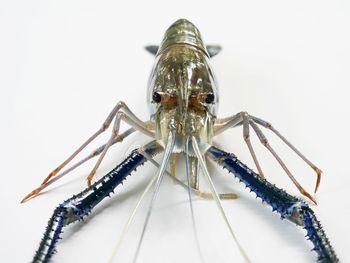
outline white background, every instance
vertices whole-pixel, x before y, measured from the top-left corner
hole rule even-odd
[[[1,129],[0,254],[0,262],[29,262],[37,248],[46,224],[55,206],[86,186],[85,178],[93,162],[72,173],[36,199],[21,205],[19,200],[31,190],[57,165],[97,129],[118,100],[124,100],[141,119],[148,119],[148,110],[145,100],[147,79],[154,59],[142,49],[145,44],[159,44],[166,28],[178,18],[187,18],[199,28],[206,43],[219,43],[224,49],[212,62],[220,87],[220,116],[225,116],[244,110],[270,121],[308,157],[325,171],[320,189],[316,196],[319,205],[313,207],[342,262],[349,262],[348,244],[350,207],[349,202],[349,148],[350,28],[350,1],[152,1],[143,1],[14,1],[0,1],[0,49]],[[316,253],[308,251],[313,247],[304,237],[305,231],[274,215],[269,207],[262,204],[230,175],[220,169],[212,172],[220,192],[232,191],[241,195],[240,199],[223,202],[234,231],[253,262],[316,262]],[[91,217],[84,222],[66,228],[53,262],[108,262],[131,210],[146,183],[156,170],[148,164],[141,168],[121,187],[116,190],[117,194],[97,207]],[[139,262],[200,262],[194,244],[186,192],[180,187],[165,179],[147,230]],[[228,234],[214,202],[196,198],[194,206],[205,262],[240,262],[240,257]],[[266,132],[277,152],[281,154],[302,185],[312,193],[316,176],[312,171],[271,133]],[[253,135],[254,144],[268,179],[296,196],[300,195],[282,170]],[[110,151],[99,172],[99,178],[125,157],[130,150],[149,140],[141,135],[135,135]],[[215,139],[225,150],[233,152],[253,168],[253,163],[242,138],[241,127]],[[132,262],[125,254],[132,255],[147,208],[146,201],[124,242],[114,262]],[[108,139],[108,133],[93,145],[94,147]]]

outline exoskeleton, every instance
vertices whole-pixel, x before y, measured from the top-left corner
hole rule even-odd
[[[284,218],[306,229],[308,238],[313,244],[319,262],[339,262],[336,255],[318,220],[306,201],[291,195],[266,180],[250,140],[250,128],[256,133],[261,142],[272,154],[301,193],[310,201],[316,203],[312,196],[301,186],[269,143],[260,127],[268,128],[283,141],[317,173],[316,191],[321,179],[321,171],[300,152],[268,122],[244,112],[240,112],[225,118],[217,118],[219,96],[216,82],[208,59],[220,51],[220,46],[205,46],[198,30],[192,23],[185,19],[180,19],[169,27],[160,46],[148,46],[147,50],[155,55],[155,63],[149,80],[147,98],[151,110],[150,120],[144,121],[135,116],[124,102],[118,102],[104,122],[101,128],[67,159],[47,176],[40,186],[25,197],[22,202],[37,195],[40,191],[92,157],[99,156],[98,161],[88,177],[88,188],[58,205],[48,223],[44,236],[34,257],[33,262],[48,262],[55,252],[57,243],[64,227],[85,217],[138,167],[148,161],[158,166],[158,171],[149,186],[154,185],[147,215],[134,258],[135,263],[137,258],[156,197],[164,175],[168,173],[167,168],[170,162],[172,172],[178,155],[183,154],[185,158],[186,181],[182,182],[174,176],[172,177],[187,188],[192,210],[191,194],[197,194],[203,197],[213,197],[227,224],[228,228],[246,261],[250,262],[249,258],[237,241],[235,236],[222,208],[220,198],[234,198],[233,194],[218,194],[206,167],[206,158],[210,159],[225,168],[241,181],[260,198],[268,204]],[[133,150],[129,156],[101,179],[92,184],[93,177],[107,151],[111,145],[120,142],[134,131],[138,131],[150,137],[150,142],[140,148]],[[258,171],[255,172],[239,161],[235,155],[226,152],[213,145],[213,137],[235,126],[243,126],[243,136]],[[64,171],[60,171],[81,151],[113,123],[113,129],[109,140],[87,157]],[[199,170],[204,175],[210,189],[210,193],[203,192],[199,187],[198,178]],[[118,130],[122,120],[132,127],[122,133]],[[152,157],[165,152],[159,165]]]

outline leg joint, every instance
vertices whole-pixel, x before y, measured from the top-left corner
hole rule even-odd
[[[249,119],[249,115],[248,112],[244,111],[243,111],[241,112],[240,113],[241,117],[244,118],[248,117]]]
[[[262,144],[266,147],[270,146],[269,145],[268,140],[265,138],[261,138],[261,140],[260,140]]]
[[[64,218],[65,225],[67,225],[83,218],[83,214],[80,209],[70,202],[64,202],[56,208],[55,213],[56,213]]]
[[[120,101],[117,103],[117,107],[120,108],[122,108],[126,107],[126,103],[124,101]]]
[[[123,111],[119,110],[116,115],[116,119],[117,118],[121,119],[122,118],[126,115]]]
[[[250,135],[248,134],[244,134],[243,137],[246,142],[250,140]]]
[[[289,207],[287,212],[290,216],[287,218],[291,221],[300,226],[304,226],[304,221],[301,212],[306,206],[307,208],[307,204],[301,201],[299,201]]]

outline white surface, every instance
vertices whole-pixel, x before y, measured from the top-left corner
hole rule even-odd
[[[147,1],[0,1],[0,75],[2,128],[1,145],[2,174],[0,232],[0,262],[28,262],[34,254],[53,208],[62,201],[85,187],[85,177],[92,166],[92,162],[61,181],[44,194],[28,203],[20,205],[19,200],[41,181],[44,176],[96,130],[117,101],[124,100],[137,115],[144,119],[148,118],[148,109],[145,103],[146,83],[154,59],[142,49],[145,44],[158,44],[166,28],[178,18],[186,17],[199,28],[206,43],[219,43],[225,49],[211,62],[219,81],[221,94],[220,117],[244,110],[270,121],[306,155],[323,169],[324,173],[320,189],[316,197],[319,203],[314,209],[342,262],[350,262],[346,241],[349,235],[349,149],[350,25],[350,2],[344,1]],[[242,197],[235,201],[225,201],[224,205],[235,232],[253,262],[314,262],[317,254],[310,252],[311,244],[305,240],[303,231],[286,221],[282,221],[235,180],[220,169],[213,173],[221,182],[219,189],[239,193]],[[156,172],[150,165],[141,168],[114,196],[97,207],[91,218],[66,229],[53,262],[106,262],[110,256],[129,213],[148,178]],[[186,192],[165,179],[142,249],[139,262],[198,262],[198,255],[194,247]],[[213,201],[197,200],[194,205],[206,262],[239,262],[240,258],[235,252]],[[311,193],[315,179],[314,173],[271,134],[267,132],[272,144],[284,158],[295,175]],[[278,165],[253,136],[255,145],[267,177],[293,194],[299,195]],[[233,152],[252,167],[252,163],[238,127],[215,140],[226,149]],[[134,136],[112,150],[100,171],[100,176],[125,157],[128,151],[146,141],[139,136]],[[132,254],[145,211],[143,207],[119,255]],[[106,140],[109,135],[105,135],[99,142]],[[123,262],[132,262],[125,257]]]

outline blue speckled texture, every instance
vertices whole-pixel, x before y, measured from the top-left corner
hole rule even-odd
[[[300,199],[290,195],[285,191],[268,182],[267,180],[261,177],[240,161],[239,161],[235,155],[227,153],[215,147],[211,147],[207,152],[207,156],[231,172],[252,191],[260,198],[271,206],[273,210],[278,212],[281,216],[281,218],[286,218],[295,223],[302,226],[306,229],[308,239],[314,244],[314,249],[318,255],[318,261],[324,263],[330,263],[339,261],[331,245],[314,213],[306,203]]]
[[[300,212],[304,220],[304,228],[306,229],[308,238],[314,245],[314,249],[318,255],[318,261],[323,263],[334,262],[339,262],[334,251],[331,246],[329,241],[320,223],[317,219],[313,211],[308,207],[304,207]]]
[[[65,201],[54,210],[53,214],[48,223],[46,230],[35,255],[32,262],[38,263],[41,262],[49,262],[52,256],[56,251],[56,245],[62,232],[63,227],[71,223],[81,220],[90,213],[92,209],[106,197],[113,193],[114,189],[119,185],[138,167],[146,162],[147,160],[140,149],[138,149],[133,151],[129,156],[111,171],[90,187],[80,193]],[[153,141],[142,148],[144,152],[152,156],[162,151],[162,147]]]

